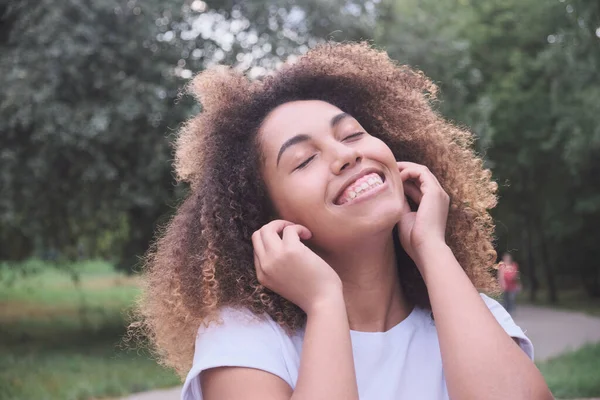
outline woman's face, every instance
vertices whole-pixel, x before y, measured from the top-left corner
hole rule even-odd
[[[267,116],[260,129],[259,140],[264,157],[262,172],[270,197],[280,218],[305,226],[312,232],[314,243],[327,248],[380,232],[389,232],[399,220],[404,206],[404,193],[394,155],[387,145],[364,130],[357,120],[329,103],[315,100],[289,102],[278,107]]]

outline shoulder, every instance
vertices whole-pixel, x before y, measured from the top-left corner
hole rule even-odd
[[[218,320],[210,323],[206,326],[199,327],[196,339],[196,353],[200,344],[209,341],[214,341],[225,342],[231,339],[236,339],[236,343],[239,345],[245,342],[254,340],[255,336],[262,337],[265,335],[272,336],[281,334],[283,331],[268,315],[256,315],[247,309],[227,307],[220,310]]]
[[[517,325],[511,316],[498,301],[495,300],[484,294],[479,294],[497,321],[509,336],[515,339],[516,341],[526,354],[533,360],[534,356],[534,352],[533,345],[530,339],[526,336],[524,331]]]
[[[258,316],[246,309],[229,307],[221,309],[219,316],[219,321],[200,327],[195,342],[195,348],[192,368],[187,375],[182,394],[182,400],[202,399],[199,381],[199,376],[202,371],[213,368],[222,367],[244,367],[262,370],[278,376],[291,385],[291,381],[286,366],[283,347],[287,341],[285,331],[267,315]]]
[[[229,307],[221,309],[218,322],[212,322],[207,326],[200,326],[195,343],[194,365],[210,358],[217,362],[216,356],[227,356],[230,361],[236,357],[240,359],[252,357],[266,358],[270,354],[276,354],[281,348],[282,339],[286,336],[285,331],[266,314],[258,316],[246,309]]]
[[[510,315],[499,302],[488,296],[486,294],[480,293],[482,299],[490,311],[494,316],[499,323],[504,327],[504,325],[508,325],[512,324],[516,325]]]

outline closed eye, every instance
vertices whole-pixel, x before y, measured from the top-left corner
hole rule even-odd
[[[344,138],[342,141],[346,141],[358,138],[364,134],[364,132],[359,132],[352,134]]]
[[[307,166],[316,156],[317,155],[313,155],[296,167],[294,170],[299,170]]]

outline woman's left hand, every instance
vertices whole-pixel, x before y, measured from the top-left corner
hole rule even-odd
[[[420,268],[421,261],[425,252],[430,251],[435,251],[436,246],[445,245],[445,232],[449,206],[449,197],[430,170],[425,166],[409,162],[398,162],[397,164],[403,184],[405,194],[418,205],[418,211],[411,211],[408,201],[405,197],[404,211],[401,219],[398,223],[399,239],[404,249]]]

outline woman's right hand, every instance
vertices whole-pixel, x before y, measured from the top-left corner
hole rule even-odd
[[[313,235],[306,227],[283,220],[274,220],[252,234],[252,241],[254,249],[254,261],[258,280],[261,284],[292,302],[309,314],[322,302],[334,296],[342,295],[342,283],[337,273],[321,258],[300,241],[307,240]]]

